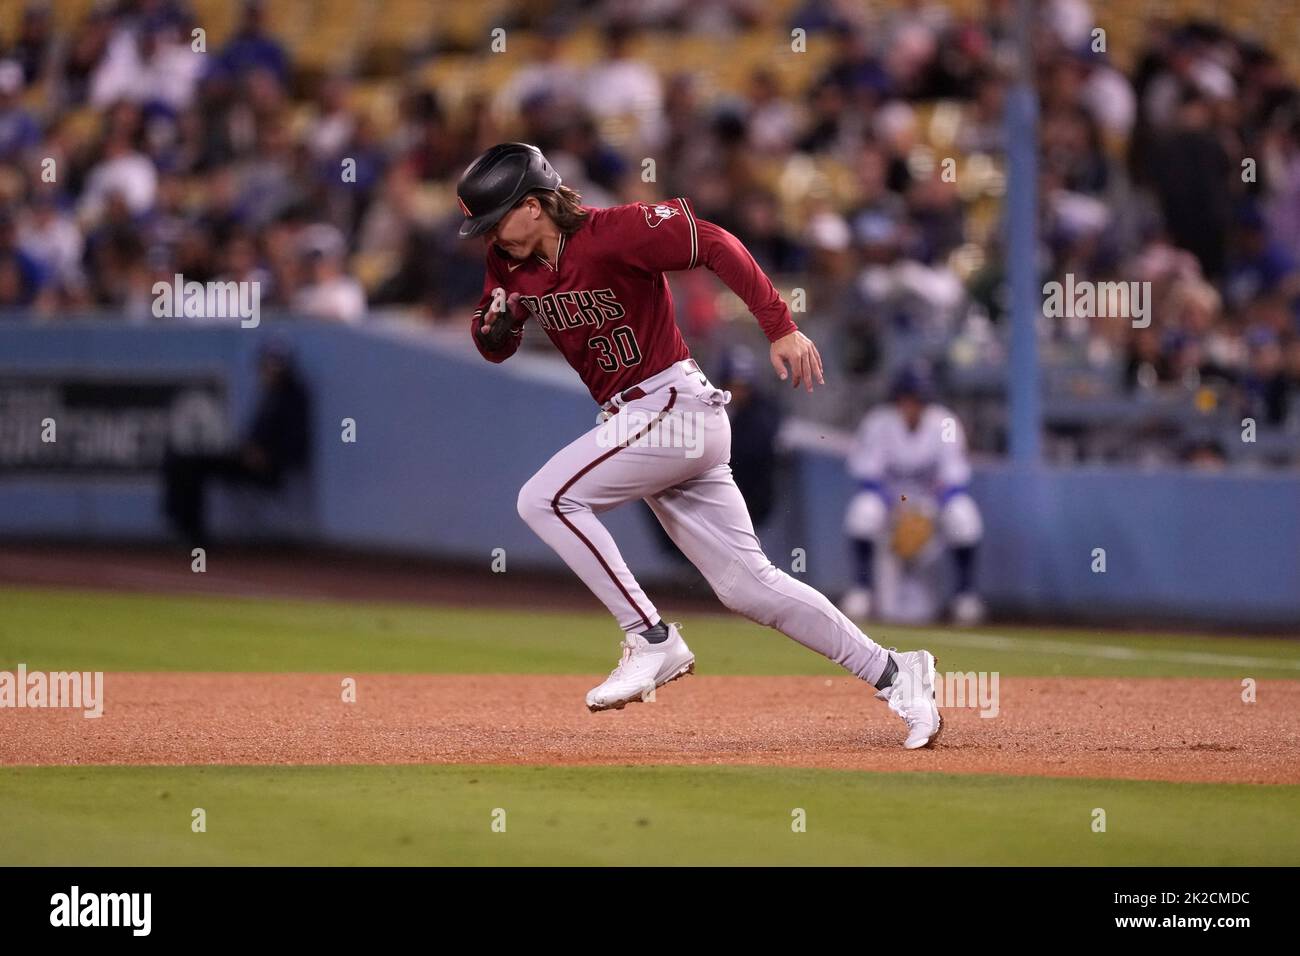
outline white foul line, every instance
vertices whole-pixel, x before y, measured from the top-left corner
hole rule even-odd
[[[1097,645],[986,634],[958,634],[940,631],[921,631],[920,633],[946,643],[1000,650],[1029,650],[1052,654],[1121,660],[1147,660],[1177,663],[1246,667],[1270,669],[1300,670],[1300,659],[1270,658],[1212,653],[1151,650],[1109,645]]]

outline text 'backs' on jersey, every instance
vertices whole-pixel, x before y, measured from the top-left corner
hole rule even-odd
[[[489,248],[483,294],[471,323],[476,328],[489,308],[504,307],[505,297],[517,291],[532,323],[541,326],[601,405],[617,393],[690,356],[677,324],[665,272],[707,267],[738,295],[758,320],[770,342],[797,330],[789,309],[747,250],[733,235],[713,224],[696,218],[687,199],[678,199],[655,203],[636,203],[604,209],[585,207],[589,217],[575,233],[560,238],[554,264],[539,254],[527,260],[514,260],[493,247]],[[488,351],[475,339],[481,353],[492,362],[502,362],[517,350],[522,336],[511,336],[500,350]],[[495,289],[505,290],[494,304]]]

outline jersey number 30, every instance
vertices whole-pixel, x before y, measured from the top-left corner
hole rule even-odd
[[[588,347],[599,351],[596,362],[600,368],[607,372],[615,372],[621,367],[635,366],[641,362],[642,356],[632,329],[626,325],[613,330],[610,336],[599,335],[591,337],[588,341]]]

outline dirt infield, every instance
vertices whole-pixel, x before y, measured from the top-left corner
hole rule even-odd
[[[694,676],[660,690],[656,701],[591,716],[582,703],[592,679],[580,676],[357,675],[357,702],[343,703],[340,676],[296,674],[123,673],[106,675],[104,716],[94,720],[68,710],[0,710],[0,764],[330,764],[335,763],[728,764],[1275,784],[1300,784],[1300,681],[1261,681],[1257,703],[1243,704],[1237,682],[1221,679],[1003,678],[997,718],[981,718],[976,710],[947,708],[942,739],[933,751],[902,751],[903,726],[861,683],[848,678]]]

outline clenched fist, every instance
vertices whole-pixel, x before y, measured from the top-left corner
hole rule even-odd
[[[489,308],[484,314],[476,334],[483,347],[489,351],[496,351],[503,347],[510,336],[520,334],[529,313],[520,302],[521,295],[516,291],[505,298],[504,309]],[[499,287],[494,292],[493,303],[499,302],[505,291]]]

